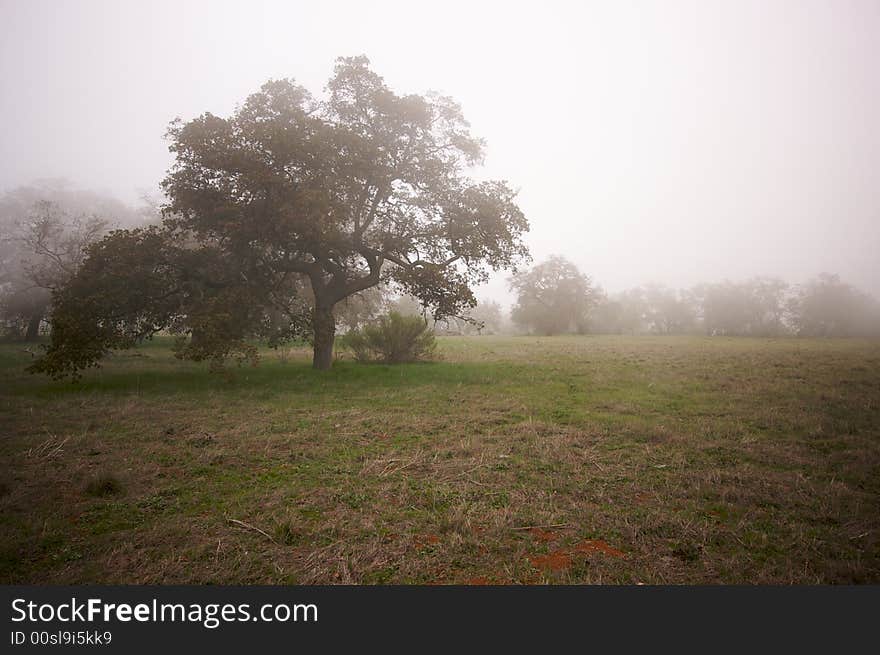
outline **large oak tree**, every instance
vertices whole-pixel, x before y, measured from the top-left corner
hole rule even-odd
[[[101,262],[84,267],[84,276],[59,293],[59,306],[68,308],[53,322],[66,328],[54,331],[46,362],[35,369],[53,373],[80,368],[110,347],[129,344],[120,334],[143,336],[174,321],[190,339],[203,345],[190,351],[203,358],[215,342],[222,355],[230,349],[230,339],[240,342],[298,297],[310,306],[310,325],[314,340],[313,366],[322,370],[331,366],[335,328],[334,306],[344,299],[385,281],[420,299],[437,318],[458,315],[476,303],[470,287],[487,279],[490,272],[513,267],[529,254],[521,239],[529,224],[515,202],[515,192],[503,181],[473,181],[466,172],[483,160],[484,142],[472,136],[458,104],[441,95],[397,95],[370,67],[366,57],[340,58],[323,96],[317,98],[291,80],[269,81],[227,119],[207,113],[190,121],[172,123],[168,134],[175,161],[163,184],[168,199],[162,228],[147,234],[115,234],[108,238],[125,241],[118,249],[108,242],[91,250],[95,259],[112,253],[118,274],[124,274],[124,260],[138,238],[150,241],[162,274],[140,255],[132,269],[162,288],[126,304],[129,312],[110,311],[110,303],[95,298],[90,314],[84,316],[75,297],[101,285]],[[64,360],[65,339],[78,339],[84,324],[98,324],[104,342],[91,346],[91,354],[74,367]],[[217,301],[215,315],[233,317],[237,328],[224,339],[210,339],[223,321],[209,315],[198,328],[189,317],[193,301],[205,316],[204,292]],[[164,307],[143,323],[144,304],[159,295]],[[134,316],[141,322],[137,331],[125,327]],[[125,284],[111,284],[115,294],[124,293]],[[193,262],[211,262],[188,271]],[[241,316],[242,297],[249,311]]]

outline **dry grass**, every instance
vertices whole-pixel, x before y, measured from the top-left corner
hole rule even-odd
[[[341,359],[330,374],[310,371],[303,350],[265,357],[262,365],[219,376],[173,359],[162,342],[141,349],[138,357],[120,354],[77,385],[49,382],[20,373],[25,362],[14,348],[0,348],[0,522],[0,581],[7,583],[821,583],[880,582],[880,342],[865,341],[583,337],[549,338],[439,338],[440,362],[399,366],[360,366]],[[124,493],[94,494],[86,486],[108,471]]]

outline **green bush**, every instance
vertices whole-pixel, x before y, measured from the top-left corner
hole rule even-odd
[[[345,335],[344,345],[352,350],[356,360],[362,362],[379,361],[390,364],[410,362],[428,358],[434,353],[435,339],[423,318],[416,316],[404,316],[397,312],[392,312],[359,330],[354,330]]]

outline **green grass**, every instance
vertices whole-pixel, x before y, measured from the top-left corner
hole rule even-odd
[[[24,374],[30,355],[16,344],[0,345],[0,582],[7,583],[855,583],[880,581],[880,341],[856,340],[610,337],[438,338],[439,361],[396,366],[360,365],[343,356],[329,373],[310,370],[307,351],[265,352],[260,367],[233,367],[222,375],[173,358],[168,342],[161,339],[112,358],[74,385]]]

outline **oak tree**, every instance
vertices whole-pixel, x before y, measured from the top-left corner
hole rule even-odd
[[[510,313],[513,322],[541,335],[553,335],[571,331],[584,332],[587,328],[588,314],[596,299],[596,292],[589,278],[580,272],[574,264],[560,256],[553,256],[529,270],[518,273],[510,279],[510,288],[517,293],[517,300]]]
[[[187,122],[176,120],[167,132],[175,161],[163,183],[167,199],[162,227],[151,234],[166,244],[156,252],[171,253],[168,279],[186,282],[164,290],[177,304],[160,316],[151,316],[150,330],[177,319],[190,343],[201,334],[192,324],[190,303],[199,300],[199,310],[217,330],[217,315],[237,316],[238,328],[218,342],[221,353],[232,341],[239,344],[281,306],[307,303],[314,347],[313,366],[322,370],[331,366],[336,323],[334,309],[342,300],[384,282],[418,298],[438,318],[459,314],[476,303],[470,287],[487,279],[491,271],[514,268],[529,253],[521,239],[529,226],[507,182],[472,180],[466,172],[483,160],[484,143],[472,134],[458,104],[444,95],[397,95],[370,67],[366,57],[340,58],[321,98],[290,80],[268,81],[227,118],[207,113]],[[102,317],[98,306],[88,318],[69,303],[68,322],[97,323],[116,336],[124,323],[140,311],[129,303],[130,314]],[[194,277],[216,302],[210,311],[192,288]],[[64,350],[63,336],[54,331],[47,358]],[[209,357],[215,340],[208,338],[192,354]],[[86,289],[98,280],[83,277],[70,287]],[[242,294],[252,312],[239,313]],[[99,279],[100,266],[83,267]],[[89,354],[89,361],[106,348],[100,347]]]

